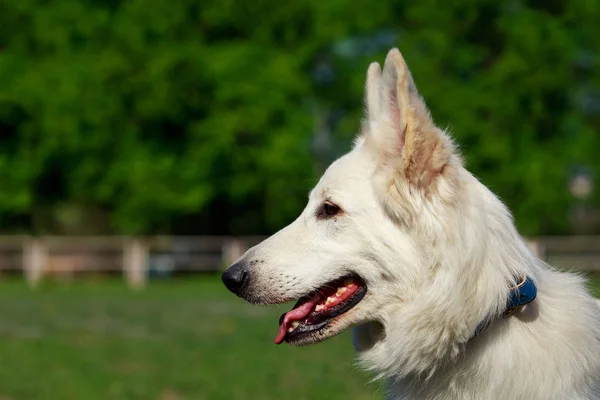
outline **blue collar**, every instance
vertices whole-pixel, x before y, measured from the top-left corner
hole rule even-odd
[[[527,275],[523,275],[522,281],[518,285],[511,287],[508,295],[506,308],[501,317],[509,317],[513,312],[527,304],[531,303],[536,298],[537,292],[537,288],[535,284]],[[491,325],[492,321],[488,318],[480,323],[477,327],[472,337],[471,338],[475,337],[482,331]]]

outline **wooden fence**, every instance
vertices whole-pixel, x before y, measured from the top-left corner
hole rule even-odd
[[[148,278],[155,276],[168,276],[175,273],[194,273],[221,270],[239,257],[250,247],[260,242],[265,237],[183,236],[159,236],[146,238],[115,236],[110,237],[0,236],[0,273],[14,273],[23,274],[30,285],[35,287],[42,278],[52,276],[75,277],[81,274],[100,273],[121,273],[130,286],[136,288],[143,287]],[[560,268],[596,272],[600,272],[600,236],[568,236],[566,237],[542,237],[527,241],[531,250],[539,257]]]
[[[81,274],[100,273],[120,273],[132,287],[143,287],[148,277],[169,275],[175,273],[194,273],[220,270],[234,261],[248,248],[260,242],[264,237],[246,237],[240,238],[212,236],[191,237],[179,236],[158,236],[147,238],[114,236],[108,237],[64,237],[48,236],[40,237],[18,236],[0,236],[0,273],[18,273],[23,274],[31,286],[35,286],[44,276],[74,277]]]

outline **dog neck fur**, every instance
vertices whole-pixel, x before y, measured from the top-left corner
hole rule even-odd
[[[464,353],[465,348],[477,325],[486,318],[496,318],[504,311],[508,290],[516,277],[525,273],[536,280],[536,260],[530,253],[514,227],[511,215],[501,201],[465,169],[455,146],[447,133],[435,126],[399,51],[393,49],[388,55],[382,72],[377,62],[370,65],[368,72],[366,94],[367,115],[360,138],[356,141],[354,151],[368,152],[377,164],[373,178],[376,195],[390,217],[398,224],[406,225],[420,236],[422,243],[428,243],[434,251],[426,262],[431,275],[417,295],[398,305],[389,306],[382,323],[385,333],[381,336],[369,336],[371,326],[357,329],[361,363],[382,377],[399,379],[408,376],[431,377],[446,364],[456,362]],[[474,305],[471,299],[480,299]]]

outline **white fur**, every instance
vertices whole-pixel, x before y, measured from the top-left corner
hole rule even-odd
[[[389,54],[383,73],[377,64],[368,69],[366,122],[352,150],[331,165],[311,193],[306,208],[294,222],[242,256],[252,267],[252,281],[247,300],[260,303],[277,303],[298,298],[351,271],[363,277],[369,290],[365,298],[327,329],[304,343],[321,341],[352,326],[361,364],[389,382],[389,399],[467,400],[472,399],[551,400],[600,399],[600,308],[585,287],[582,277],[554,270],[531,254],[515,228],[510,213],[500,200],[465,169],[448,135],[434,126],[397,49]],[[537,300],[505,319],[501,316],[513,278],[526,273],[538,286]],[[319,219],[316,212],[326,199],[339,205],[344,213],[331,219]],[[492,320],[491,326],[477,337],[470,339],[478,324],[487,317]],[[429,149],[439,153],[422,155]]]

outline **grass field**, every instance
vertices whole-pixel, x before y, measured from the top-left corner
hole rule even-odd
[[[222,288],[218,275],[202,278],[154,282],[144,291],[137,293],[129,291],[120,280],[78,281],[71,284],[47,284],[32,292],[20,280],[0,281],[0,400],[30,400],[146,399],[169,400],[192,399],[254,399],[258,400],[283,399],[382,399],[382,391],[378,384],[368,383],[368,376],[354,366],[353,350],[347,333],[318,345],[300,348],[272,344],[277,328],[278,316],[291,306],[261,307],[249,306]],[[600,280],[594,279],[593,287],[597,295]]]
[[[368,384],[368,377],[353,365],[353,352],[348,333],[313,347],[296,348],[286,345],[273,345],[279,315],[290,307],[253,307],[236,298],[223,287],[217,275],[199,279],[173,280],[151,283],[147,289],[138,293],[130,292],[120,280],[78,281],[71,284],[47,284],[32,292],[20,281],[0,281],[0,400],[22,400],[153,399],[168,400],[191,399],[297,399],[377,399],[382,397],[378,384]]]

